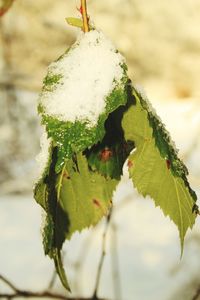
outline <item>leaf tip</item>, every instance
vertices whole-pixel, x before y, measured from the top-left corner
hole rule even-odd
[[[56,249],[56,252],[54,256],[54,261],[55,267],[61,281],[63,286],[65,287],[67,291],[71,292],[71,291],[67,278],[66,274],[64,269],[62,260],[60,250]]]

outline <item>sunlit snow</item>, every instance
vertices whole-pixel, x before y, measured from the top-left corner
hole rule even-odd
[[[89,121],[89,125],[91,126],[96,124],[100,114],[104,112],[106,104],[106,98],[116,86],[120,85],[124,72],[122,66],[124,62],[124,59],[121,54],[117,52],[111,41],[104,36],[101,32],[94,30],[88,33],[80,35],[77,41],[61,59],[51,64],[48,69],[48,74],[51,76],[56,75],[60,77],[59,82],[53,86],[53,91],[43,91],[40,97],[40,101],[45,110],[46,114],[57,118],[63,121],[69,121],[73,122],[77,120]]]

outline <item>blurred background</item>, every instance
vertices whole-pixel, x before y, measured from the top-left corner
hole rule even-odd
[[[37,172],[35,157],[39,151],[40,121],[37,115],[37,99],[48,64],[57,58],[75,41],[78,31],[66,24],[65,17],[77,16],[78,0],[39,0],[15,0],[13,6],[0,20],[0,273],[6,276],[23,289],[41,290],[47,288],[54,272],[52,262],[43,253],[40,227],[42,216],[41,209],[33,200],[32,189]],[[88,0],[88,11],[97,28],[101,29],[113,42],[126,58],[129,69],[129,74],[133,82],[143,86],[150,100],[163,120],[180,150],[180,154],[190,171],[189,181],[200,197],[200,37],[200,0],[171,0],[167,1],[151,0]],[[193,231],[187,234],[184,256],[180,261],[180,250],[177,230],[168,218],[164,218],[159,208],[155,208],[152,200],[140,198],[125,175],[115,195],[115,206],[107,242],[107,254],[100,283],[99,295],[113,300],[192,300],[196,290],[200,287],[200,223],[198,219]],[[101,250],[103,222],[94,230],[85,231],[81,234],[75,234],[71,242],[65,244],[65,264],[74,295],[91,296],[94,287],[97,268]],[[53,290],[64,292],[56,279]],[[0,281],[0,293],[7,289]]]

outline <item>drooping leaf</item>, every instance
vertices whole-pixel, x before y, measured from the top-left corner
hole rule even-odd
[[[118,182],[117,180],[106,178],[99,174],[89,170],[86,158],[82,154],[78,154],[71,160],[67,161],[61,173],[58,177],[57,184],[57,189],[59,197],[57,200],[62,210],[68,217],[68,227],[63,226],[63,230],[65,233],[65,238],[69,239],[73,233],[96,224],[102,217],[107,215],[112,203],[112,196]]]
[[[103,108],[97,116],[93,124],[89,117],[95,112],[87,105],[88,92],[92,91],[93,85],[86,85],[84,102],[80,92],[77,97],[66,98],[68,90],[64,83],[70,72],[65,65],[57,69],[55,61],[49,68],[40,97],[38,111],[42,118],[42,122],[52,142],[49,151],[49,157],[48,162],[42,175],[35,187],[35,199],[42,206],[46,213],[46,221],[43,230],[43,242],[45,251],[54,261],[57,272],[63,285],[69,290],[69,286],[62,261],[61,252],[64,241],[71,238],[74,232],[82,230],[98,223],[103,217],[107,215],[112,204],[113,193],[121,177],[124,163],[128,157],[129,173],[137,190],[144,196],[149,195],[162,210],[178,226],[182,249],[185,234],[188,228],[192,228],[195,220],[196,200],[196,195],[189,185],[187,178],[188,171],[180,159],[167,131],[162,123],[150,106],[147,100],[138,90],[131,86],[126,73],[126,66],[120,58],[121,63],[117,63],[120,78],[112,74],[112,89],[98,100],[92,95],[92,105],[98,105],[103,100]],[[72,118],[67,113],[67,118],[61,119],[55,107],[70,113],[76,118]],[[79,42],[72,46],[58,61],[66,58],[68,52],[79,46]],[[70,99],[79,100],[77,108],[72,101],[71,111],[68,106]],[[99,44],[101,34],[96,32],[95,39],[95,45]],[[62,94],[63,105],[57,105],[58,98]],[[86,108],[86,114],[80,115],[79,108]],[[76,20],[67,20],[80,27],[80,22]],[[79,83],[85,85],[85,78],[81,75]],[[49,100],[52,100],[53,111],[48,109]],[[80,87],[72,80],[72,87],[76,89]],[[92,78],[92,82],[99,82],[99,71],[96,79]],[[98,65],[99,51],[94,66]],[[114,50],[114,62],[118,52]],[[61,88],[62,93],[53,93]],[[89,66],[86,62],[86,70],[90,71]],[[79,114],[75,114],[76,107]],[[75,71],[80,69],[76,69],[76,59],[75,62]],[[87,48],[91,46],[91,42]]]
[[[64,269],[62,262],[61,253],[61,248],[58,248],[56,244],[55,239],[58,229],[56,227],[58,217],[59,218],[65,218],[64,214],[61,214],[58,206],[56,202],[57,197],[56,192],[56,180],[55,167],[57,152],[55,148],[53,148],[53,144],[51,141],[49,148],[49,156],[48,160],[41,177],[36,184],[34,190],[34,197],[37,202],[42,206],[46,213],[46,217],[45,222],[43,229],[43,242],[45,254],[47,254],[52,258],[53,258],[56,270],[64,287],[70,291],[70,289],[66,275]]]
[[[56,269],[63,285],[69,290],[69,286],[62,263],[60,252],[65,239],[69,239],[75,231],[80,231],[93,225],[97,224],[102,217],[107,215],[112,203],[112,196],[118,182],[117,180],[106,178],[99,174],[89,170],[87,159],[81,154],[74,154],[73,159],[66,161],[61,172],[56,175],[55,168],[57,157],[57,148],[54,148],[52,152],[51,163],[46,170],[43,178],[38,183],[35,188],[35,200],[46,210],[46,219],[43,231],[43,239],[45,254],[47,254],[54,259]]]
[[[60,250],[56,249],[55,251],[54,258],[54,262],[57,273],[58,274],[61,281],[61,282],[66,289],[70,292],[71,291],[70,288],[66,275],[63,264]]]
[[[122,123],[126,140],[135,142],[136,149],[129,157],[128,161],[129,173],[134,185],[143,196],[149,195],[154,201],[156,206],[160,207],[165,215],[169,217],[177,226],[179,230],[182,251],[185,234],[188,228],[192,228],[195,221],[196,216],[193,212],[193,206],[195,205],[196,195],[189,185],[187,178],[187,169],[178,157],[176,151],[168,133],[158,117],[148,104],[144,96],[134,88],[132,88],[132,97],[130,100],[131,105],[125,114]]]

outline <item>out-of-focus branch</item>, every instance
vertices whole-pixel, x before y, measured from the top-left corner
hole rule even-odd
[[[90,248],[94,239],[94,237],[97,233],[98,225],[96,225],[88,236],[83,242],[83,243],[80,248],[80,252],[75,262],[72,263],[72,265],[74,269],[76,275],[74,280],[73,285],[74,289],[79,293],[81,293],[81,282],[82,270],[84,263],[86,260],[89,253]]]
[[[111,236],[111,258],[113,282],[114,300],[120,300],[122,299],[121,284],[120,278],[119,261],[118,252],[117,233],[117,227],[115,223],[113,222],[112,221],[111,227],[112,231]]]
[[[49,283],[47,289],[47,290],[51,290],[53,287],[55,283],[57,275],[56,269],[54,269],[54,270]]]
[[[36,292],[28,291],[19,289],[9,280],[2,275],[0,275],[0,280],[6,284],[13,292],[11,293],[0,293],[0,299],[11,299],[24,297],[25,298],[47,298],[65,300],[93,300],[93,298],[77,298],[67,297],[61,294],[49,292],[50,291]],[[98,300],[102,300],[104,299],[95,298]]]
[[[192,298],[191,300],[197,300],[199,298],[200,294],[200,286],[199,286],[195,294]]]
[[[15,0],[2,0],[2,3],[0,7],[0,17],[2,17],[9,9],[12,5],[14,1]]]
[[[106,254],[106,240],[109,227],[112,213],[112,207],[107,217],[106,222],[106,223],[102,239],[102,250],[100,259],[98,267],[96,281],[95,285],[94,294],[92,299],[95,300],[97,300],[98,299],[97,294],[99,286],[101,274],[105,256]]]
[[[94,293],[91,298],[78,298],[68,297],[61,294],[55,293],[50,291],[53,286],[55,282],[56,276],[56,272],[53,273],[49,284],[46,290],[39,292],[35,292],[24,290],[19,289],[10,281],[4,277],[5,276],[0,275],[0,280],[4,282],[8,287],[10,287],[13,293],[0,293],[0,299],[11,299],[23,297],[26,298],[47,298],[65,300],[104,300],[99,298],[98,298],[97,294],[99,287],[102,270],[103,265],[106,252],[106,241],[109,227],[110,225],[113,232],[112,247],[116,251],[117,243],[116,239],[117,229],[115,225],[111,223],[111,217],[113,217],[113,207],[107,217],[105,227],[102,238],[102,249],[98,267]],[[115,299],[121,299],[121,294],[119,273],[118,262],[118,258],[117,253],[115,252],[112,263],[113,275],[115,294]],[[91,240],[86,240],[86,246],[84,243],[85,254],[82,253],[81,259],[85,258],[88,252],[88,249],[92,239],[90,236]],[[127,201],[123,201],[118,205],[114,208],[117,210],[122,206],[130,203],[128,198]],[[79,265],[78,266],[78,272],[80,276],[80,274]]]

